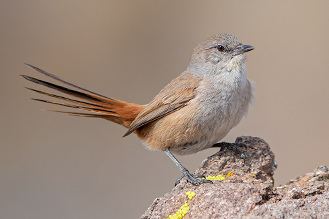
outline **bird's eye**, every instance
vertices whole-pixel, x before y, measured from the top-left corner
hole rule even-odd
[[[217,45],[217,47],[215,48],[219,49],[217,50],[221,52],[225,50],[225,47],[222,45]]]

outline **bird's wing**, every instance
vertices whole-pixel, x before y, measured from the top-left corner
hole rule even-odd
[[[159,119],[180,109],[185,106],[194,98],[196,94],[196,89],[202,79],[196,77],[189,73],[185,72],[173,80],[166,86],[159,93],[140,113],[131,124],[128,130],[124,136],[126,136],[130,134],[137,129],[149,123]]]

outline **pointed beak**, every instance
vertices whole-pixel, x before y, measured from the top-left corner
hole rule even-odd
[[[243,53],[248,52],[254,49],[254,47],[250,45],[241,45],[237,47],[234,51],[234,56],[239,55]]]

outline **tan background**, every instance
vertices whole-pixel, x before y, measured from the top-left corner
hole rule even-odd
[[[142,104],[149,102],[160,89],[187,67],[194,46],[215,34],[225,32],[234,34],[245,44],[253,45],[255,50],[247,54],[248,77],[255,81],[257,104],[252,107],[250,113],[224,140],[232,142],[237,136],[244,135],[260,136],[268,142],[275,153],[278,166],[275,176],[277,185],[322,165],[329,165],[328,153],[329,95],[328,81],[329,77],[329,1],[190,1],[99,1],[50,1],[38,0],[24,1],[1,1],[0,14],[0,46],[1,78],[0,83],[1,113],[0,140],[0,218],[78,218],[138,218],[156,198],[171,190],[175,181],[181,174],[174,164],[164,153],[145,150],[139,140],[133,135],[122,139],[125,129],[104,120],[70,117],[65,115],[42,111],[41,109],[63,109],[30,100],[31,96],[40,99],[41,95],[28,91],[24,87],[41,88],[21,78],[19,74],[26,74],[44,79],[40,74],[25,66],[24,62],[30,63],[86,88],[107,96]],[[197,154],[178,158],[189,170],[194,171],[203,159],[214,153],[215,148]]]

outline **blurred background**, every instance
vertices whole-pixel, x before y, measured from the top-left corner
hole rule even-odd
[[[248,77],[255,82],[257,103],[250,108],[249,115],[223,140],[234,143],[236,137],[243,135],[259,136],[269,143],[276,156],[278,168],[275,174],[275,186],[280,185],[295,177],[311,171],[321,165],[329,165],[328,153],[329,95],[329,1],[303,1],[299,0],[285,1],[196,1],[190,0],[144,1],[61,1],[32,0],[28,1],[2,0],[0,11],[0,58],[1,62],[0,85],[1,112],[0,141],[0,218],[12,219],[23,218],[139,218],[154,200],[172,189],[175,181],[181,174],[176,166],[163,152],[146,150],[134,134],[122,139],[124,128],[104,120],[73,117],[41,110],[63,108],[29,100],[43,97],[23,87],[42,88],[23,79],[19,74],[25,74],[42,79],[49,79],[22,64],[27,63],[35,65],[66,80],[106,96],[135,103],[146,104],[169,82],[183,71],[188,65],[193,48],[200,42],[217,33],[230,33],[236,36],[245,44],[253,45],[255,50],[247,54]],[[197,154],[178,158],[192,173],[206,157],[214,153],[219,149],[210,149]]]

